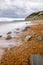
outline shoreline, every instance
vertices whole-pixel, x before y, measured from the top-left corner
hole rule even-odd
[[[29,65],[29,59],[32,54],[39,54],[43,56],[43,40],[40,41],[39,39],[37,39],[38,36],[42,36],[43,37],[43,34],[40,32],[43,31],[43,20],[38,20],[37,22],[32,21],[32,24],[34,23],[35,25],[31,25],[30,27],[27,27],[27,29],[24,30],[24,29],[20,33],[18,31],[17,34],[16,34],[18,37],[16,39],[14,38],[13,39],[11,38],[11,40],[10,41],[15,41],[18,42],[18,44],[19,46],[16,46],[14,47],[13,45],[12,48],[11,47],[10,48],[4,48],[4,53],[1,59],[1,62],[3,62],[2,64],[0,63],[1,65],[3,64],[3,65],[5,65],[6,62],[8,65],[12,64],[13,65],[14,64],[14,65],[18,65],[21,64],[22,65],[23,64],[23,65]],[[29,41],[25,42],[25,39],[26,38],[25,35],[27,34],[27,35],[29,34],[32,35],[34,33],[36,34],[34,38],[32,38]],[[21,41],[21,45],[19,45],[19,42]],[[17,29],[17,32],[19,29]],[[27,23],[26,23],[27,24]],[[25,28],[26,28],[26,27]],[[8,33],[8,32],[7,32]],[[15,34],[15,33],[14,34]],[[15,40],[14,40],[15,39]],[[9,40],[8,40],[9,41]],[[14,42],[13,43],[14,43]]]

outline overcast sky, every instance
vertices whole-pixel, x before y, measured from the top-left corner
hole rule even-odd
[[[43,11],[43,0],[0,0],[0,17],[6,17],[19,18],[24,18],[33,12],[39,11]]]

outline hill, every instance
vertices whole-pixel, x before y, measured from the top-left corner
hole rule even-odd
[[[31,14],[24,19],[26,20],[42,20],[43,18],[43,11],[38,11],[40,12],[36,12]]]

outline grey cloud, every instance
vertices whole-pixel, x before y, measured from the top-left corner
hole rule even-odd
[[[25,17],[31,13],[37,11],[43,10],[43,0],[0,0],[0,17],[12,17],[19,18],[17,17],[21,18],[20,17],[24,18]]]

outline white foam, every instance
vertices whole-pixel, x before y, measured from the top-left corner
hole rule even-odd
[[[0,22],[9,22],[15,20],[25,20],[25,18],[0,18]]]
[[[27,26],[32,24],[30,23],[32,22],[20,22],[16,23],[12,23],[4,24],[0,25],[0,35],[4,36],[2,38],[7,36],[6,33],[10,31],[13,32],[17,29],[15,28],[20,28],[20,30],[21,30]],[[6,41],[6,39],[0,39],[0,48],[3,47],[1,48],[6,47],[8,47],[9,44],[11,44],[15,46],[22,44],[21,40],[20,42],[15,42],[14,40],[12,41]],[[13,33],[12,36],[14,35]],[[29,24],[26,24],[27,23]]]
[[[26,22],[19,22],[20,23],[16,23],[4,24],[0,25],[0,34],[10,32],[8,31],[12,31],[16,29],[14,28],[21,28],[21,29],[31,24],[31,22],[27,22],[29,24],[26,24]]]

